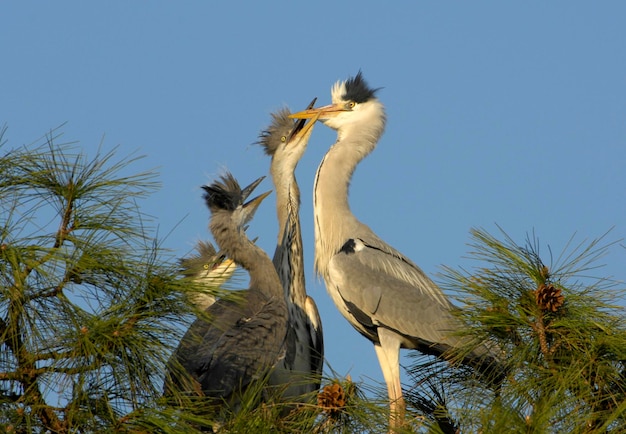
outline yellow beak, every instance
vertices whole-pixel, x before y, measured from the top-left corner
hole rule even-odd
[[[292,114],[288,117],[298,119],[312,119],[312,118],[324,120],[336,116],[340,113],[351,110],[340,104],[333,104],[317,108],[303,110],[303,111]]]
[[[293,130],[288,139],[288,142],[290,142],[294,139],[308,141],[313,130],[314,125],[319,118],[321,113],[318,112],[313,114],[310,121],[303,126],[297,125]],[[306,118],[300,118],[302,123],[304,123]],[[293,115],[289,116],[292,117]]]

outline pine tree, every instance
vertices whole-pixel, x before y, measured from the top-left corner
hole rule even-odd
[[[104,154],[100,149],[91,160],[74,144],[61,142],[58,128],[30,146],[9,149],[0,130],[0,396],[0,426],[5,432],[96,433],[195,433],[212,426],[231,433],[386,432],[388,406],[384,385],[356,383],[333,372],[319,392],[317,404],[284,407],[278,402],[259,403],[259,394],[267,393],[262,383],[250,390],[241,410],[216,423],[200,396],[162,397],[166,363],[184,332],[200,312],[189,303],[196,291],[214,291],[217,296],[229,296],[215,288],[200,288],[179,274],[178,261],[166,250],[140,205],[158,186],[155,171],[133,173],[131,167],[140,157],[113,160],[118,148]],[[613,279],[589,277],[599,269],[597,263],[613,244],[602,239],[568,245],[558,257],[543,258],[537,238],[531,236],[521,247],[503,232],[503,241],[482,230],[473,230],[470,257],[478,262],[472,270],[444,268],[442,287],[457,294],[459,319],[467,324],[462,332],[480,342],[490,341],[501,350],[506,373],[503,383],[490,384],[463,367],[415,354],[416,360],[408,369],[411,380],[404,388],[410,410],[402,433],[611,433],[626,432],[626,330],[623,291]]]
[[[257,405],[263,384],[251,390],[241,411],[216,424],[202,397],[183,395],[162,397],[167,362],[183,333],[200,312],[190,302],[198,291],[207,291],[222,297],[230,293],[202,286],[179,276],[179,260],[162,248],[155,229],[149,226],[151,218],[142,213],[140,203],[158,188],[155,171],[133,173],[131,168],[141,157],[127,157],[115,162],[116,148],[104,154],[100,149],[91,159],[74,143],[60,143],[61,134],[58,128],[28,146],[9,149],[3,128],[0,132],[0,378],[0,427],[4,432],[97,433],[191,433],[219,425],[227,432],[360,432],[385,420],[383,405],[371,405],[349,380],[342,400],[324,401],[324,406],[302,406],[285,416],[280,404]],[[330,379],[337,394],[338,380]]]
[[[540,255],[540,245],[536,237],[529,237],[523,247],[517,244],[503,232],[504,242],[482,230],[473,230],[472,257],[479,264],[471,271],[446,268],[443,277],[446,288],[457,293],[462,304],[459,315],[468,325],[464,333],[480,341],[488,340],[498,345],[508,372],[505,381],[496,388],[488,387],[472,374],[452,367],[440,367],[433,373],[428,371],[422,359],[409,370],[422,386],[413,391],[413,406],[420,408],[420,398],[440,403],[436,408],[462,432],[507,433],[626,433],[626,319],[623,313],[624,292],[613,279],[591,277],[599,268],[598,261],[614,243],[603,243],[603,238],[574,245],[572,240],[558,257],[549,256],[550,264]],[[438,432],[455,432],[443,430],[433,411],[429,415],[430,424]],[[433,394],[433,383],[437,385],[438,393]]]
[[[31,145],[9,150],[0,157],[0,400],[0,424],[6,432],[124,432],[144,417],[157,424],[160,418],[156,403],[162,391],[163,365],[190,317],[190,309],[182,297],[188,285],[180,285],[175,263],[161,247],[154,230],[147,226],[148,218],[142,213],[138,202],[158,187],[153,170],[129,175],[128,167],[140,157],[130,157],[117,162],[113,161],[114,152],[99,152],[90,160],[72,144],[57,144],[60,137],[58,129]],[[3,138],[6,128],[0,134],[1,150],[8,148]],[[162,425],[172,425],[167,418],[161,418]]]

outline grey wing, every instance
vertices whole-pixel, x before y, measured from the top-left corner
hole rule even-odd
[[[416,290],[423,294],[431,297],[440,303],[451,308],[450,302],[440,289],[419,267],[406,257],[372,233],[371,235],[365,238],[355,239],[355,245],[363,246],[364,254],[361,257],[364,263],[369,267],[389,274],[414,286]]]
[[[241,306],[231,300],[221,299],[205,310],[207,317],[197,318],[191,325],[183,337],[168,364],[168,372],[172,382],[183,390],[200,392],[201,387],[199,381],[203,371],[212,364],[215,353],[213,348],[231,328],[231,324],[235,323],[237,317],[241,317]],[[181,367],[187,374],[179,373]],[[171,385],[166,383],[166,392]]]
[[[173,390],[181,390],[189,393],[194,392],[200,392],[200,387],[197,378],[194,374],[197,365],[205,361],[198,358],[197,349],[201,342],[202,337],[211,326],[206,320],[200,318],[195,320],[180,341],[178,346],[167,363],[167,373],[164,385],[164,393],[166,396],[171,394]]]
[[[264,376],[277,362],[284,354],[284,345],[286,330],[286,320],[284,315],[279,315],[274,308],[277,302],[273,300],[268,300],[261,297],[257,298],[255,292],[248,301],[249,305],[254,307],[230,321],[230,327],[223,331],[218,327],[212,328],[205,336],[203,340],[207,345],[200,347],[200,352],[211,356],[207,363],[200,367],[199,380],[205,393],[215,391],[222,396],[228,396],[238,388],[247,386],[251,382]]]
[[[313,372],[321,375],[323,369],[324,355],[323,332],[321,319],[316,305],[314,301],[311,297],[307,296],[305,304],[305,309],[308,321],[310,336],[310,346],[312,351],[311,364],[311,372]]]
[[[382,326],[396,331],[415,344],[443,343],[454,346],[454,339],[445,336],[458,328],[458,323],[451,313],[452,306],[441,291],[420,269],[398,253],[389,248],[389,252],[382,249],[387,245],[374,246],[359,239],[354,239],[332,258],[329,265],[329,276],[354,317],[366,328]]]
[[[266,374],[268,369],[274,365],[280,356],[285,334],[285,326],[281,327],[280,316],[274,313],[272,300],[259,299],[256,293],[249,292],[244,305],[234,302],[225,302],[218,300],[207,312],[214,315],[210,327],[206,328],[191,356],[194,360],[188,363],[192,375],[198,380],[204,393],[211,396],[226,397]],[[247,307],[254,306],[254,310]]]

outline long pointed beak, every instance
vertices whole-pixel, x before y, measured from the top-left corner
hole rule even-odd
[[[262,176],[243,189],[242,190],[242,201],[245,201],[252,192],[265,178],[265,176]]]
[[[306,122],[306,119],[300,119],[296,121],[294,121],[294,126],[287,140],[288,143],[298,132],[302,130]],[[317,97],[315,97],[309,104],[307,107],[307,110],[312,109],[317,99]]]
[[[234,261],[230,258],[227,256],[220,249],[220,251],[216,253],[217,260],[215,261],[214,268],[223,267],[221,268],[227,269],[233,265],[234,265]]]
[[[252,199],[246,203],[242,207],[246,216],[245,220],[248,221],[252,218],[257,209],[261,203],[272,191],[270,190]]]
[[[331,118],[338,115],[343,112],[351,110],[340,104],[331,104],[323,107],[308,109],[292,114],[288,117],[298,119],[311,119],[318,115],[317,119],[323,120]]]
[[[227,257],[223,258],[225,259],[220,259],[218,258],[212,265],[211,271],[212,270],[220,270],[220,274],[222,274],[229,271],[230,268],[235,266],[236,265],[232,259]],[[234,271],[234,269],[230,272]]]
[[[307,109],[313,109],[314,106],[316,101],[317,101],[317,97],[315,97],[309,104],[307,107]]]
[[[223,270],[223,272],[229,271],[230,268],[236,266],[235,261],[229,258],[225,258],[220,264],[218,264],[216,268],[219,268]]]
[[[312,132],[316,122],[320,117],[320,113],[318,112],[312,117],[310,121],[305,124],[306,119],[302,119],[299,121],[297,126],[293,129],[288,138],[287,143],[291,142],[293,139],[304,140],[308,141]],[[302,126],[299,129],[298,127],[302,122]]]

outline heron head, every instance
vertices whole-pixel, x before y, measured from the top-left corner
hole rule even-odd
[[[317,117],[308,121],[305,119],[294,120],[289,117],[291,113],[288,108],[284,108],[272,114],[272,122],[269,127],[260,134],[258,144],[263,147],[267,155],[271,156],[275,164],[282,164],[284,160],[291,159],[295,164],[302,156],[310,138]],[[309,104],[308,109],[312,108],[316,100],[316,98]]]
[[[244,202],[252,192],[260,183],[265,177],[260,177],[249,185],[242,189],[232,174],[227,173],[218,180],[207,186],[202,187],[205,191],[204,197],[208,207],[214,215],[223,212],[229,213],[234,223],[241,228],[245,230],[245,225],[251,220],[260,204],[271,192],[271,191],[262,194],[247,202]]]
[[[380,123],[384,129],[385,115],[384,108],[375,95],[379,89],[370,88],[359,70],[357,75],[344,81],[339,81],[334,84],[331,90],[332,104],[317,108],[312,108],[290,115],[291,118],[302,119],[308,119],[317,118],[331,128],[338,130],[351,125],[368,125]]]
[[[203,283],[209,284],[216,287],[223,283],[231,277],[236,267],[233,260],[226,257],[222,252],[217,252],[213,245],[209,242],[203,241],[198,241],[196,248],[196,254],[180,259],[180,270],[183,275]]]

